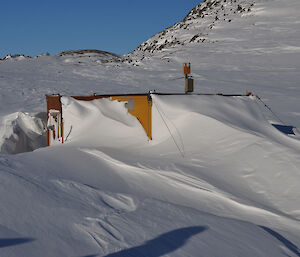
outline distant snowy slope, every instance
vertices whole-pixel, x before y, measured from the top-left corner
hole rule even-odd
[[[56,55],[59,56],[65,57],[63,62],[80,63],[85,63],[83,62],[92,63],[100,63],[117,62],[121,60],[121,58],[119,55],[104,51],[97,50],[93,49],[88,49],[84,50],[71,50],[62,52]]]
[[[207,0],[200,4],[191,10],[183,20],[157,34],[142,44],[134,51],[130,54],[130,58],[136,54],[138,55],[142,53],[143,57],[164,50],[185,46],[185,47],[191,44],[204,43],[214,43],[219,41],[210,38],[211,32],[218,24],[230,23],[234,20],[246,15],[250,15],[252,11],[255,1],[235,0]],[[221,38],[222,41],[227,38]]]
[[[183,20],[155,35],[147,41],[143,43],[134,51],[129,56],[133,58],[136,55],[145,57],[157,54],[159,52],[167,52],[172,49],[174,50],[185,49],[197,45],[201,50],[201,47],[211,43],[216,43],[214,46],[217,52],[221,50],[222,46],[218,43],[232,43],[236,48],[231,50],[239,50],[245,52],[252,50],[257,54],[264,53],[259,51],[264,49],[284,51],[288,52],[299,49],[297,40],[299,36],[299,29],[298,22],[300,14],[297,11],[298,1],[294,0],[288,0],[283,9],[282,1],[276,0],[265,1],[265,0],[252,1],[238,0],[207,0],[195,7]],[[258,48],[259,44],[263,49]],[[230,52],[235,53],[236,51]],[[240,49],[242,47],[246,48]]]
[[[19,60],[23,60],[27,58],[32,58],[29,56],[24,56],[23,54],[19,55],[21,54],[17,54],[11,55],[12,54],[7,54],[5,57],[1,58],[0,57],[0,61],[10,60],[14,60],[18,61]]]

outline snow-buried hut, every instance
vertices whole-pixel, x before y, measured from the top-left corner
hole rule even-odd
[[[242,120],[241,124],[248,124],[247,128],[251,128],[255,127],[255,131],[260,129],[262,123],[268,126],[272,125],[285,134],[294,135],[293,126],[279,125],[268,121],[263,113],[261,108],[267,106],[257,97],[250,93],[243,95],[239,94],[235,95],[213,94],[176,94],[156,93],[151,92],[143,94],[98,95],[84,96],[75,96],[67,97],[59,95],[50,95],[46,96],[47,102],[47,145],[50,146],[59,143],[63,143],[67,141],[82,140],[91,140],[91,138],[100,138],[106,141],[112,140],[117,144],[125,140],[129,141],[139,137],[151,140],[161,136],[161,127],[157,123],[168,126],[165,120],[163,108],[172,109],[173,115],[178,116],[183,115],[184,111],[205,115],[217,120],[225,120],[227,124],[231,120],[235,124],[234,118]],[[244,112],[238,112],[241,108]],[[156,118],[160,117],[164,122]],[[168,108],[168,103],[172,103]],[[199,126],[198,122],[195,126]],[[126,138],[129,134],[130,138]],[[261,107],[257,104],[260,103]],[[154,110],[151,109],[155,106]],[[254,120],[256,125],[253,124]]]

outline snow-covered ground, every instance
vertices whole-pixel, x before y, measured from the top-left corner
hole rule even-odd
[[[294,129],[295,135],[284,135],[270,124],[283,124],[300,127],[300,72],[300,17],[298,0],[207,1],[193,10],[185,20],[158,34],[121,60],[113,55],[105,57],[100,53],[71,55],[43,56],[36,58],[7,58],[0,62],[0,201],[0,256],[108,256],[112,257],[211,256],[300,256],[300,189],[300,152],[299,129]],[[219,95],[153,95],[153,140],[149,141],[138,121],[126,112],[125,104],[105,99],[86,103],[63,96],[66,129],[73,127],[65,144],[45,148],[45,94],[81,95],[115,93],[143,93],[154,89],[159,92],[183,92],[182,62],[191,62],[197,93],[214,93],[243,94],[249,91],[260,96],[273,112],[254,96],[227,97]]]

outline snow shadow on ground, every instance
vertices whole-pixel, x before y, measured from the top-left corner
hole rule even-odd
[[[263,226],[258,226],[267,232],[272,236],[278,240],[286,247],[297,256],[299,256],[300,257],[300,252],[298,247],[290,241],[277,232],[267,227]]]
[[[281,132],[288,135],[295,135],[295,133],[293,129],[295,128],[294,126],[284,125],[276,124],[272,124],[273,126]]]
[[[100,255],[88,255],[86,256],[81,256],[84,257],[96,257]]]
[[[146,242],[145,244],[128,249],[123,250],[118,252],[107,255],[104,257],[139,257],[143,256],[152,257],[159,257],[172,252],[176,250],[185,245],[190,238],[195,235],[203,232],[209,228],[206,226],[195,226],[193,227],[189,227],[177,229],[166,233],[159,236],[158,237]]]
[[[0,248],[8,247],[17,245],[22,244],[28,243],[33,241],[36,239],[28,238],[9,238],[5,239],[0,239]]]

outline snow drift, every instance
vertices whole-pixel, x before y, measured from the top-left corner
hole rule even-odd
[[[153,113],[153,141],[149,143],[152,145],[160,144],[166,141],[173,140],[176,147],[184,149],[184,136],[186,136],[188,142],[192,138],[202,143],[206,141],[218,141],[218,138],[228,134],[228,138],[233,140],[239,134],[244,133],[259,137],[261,136],[266,137],[273,141],[292,146],[290,139],[273,127],[267,117],[270,113],[266,107],[261,104],[255,96],[233,96],[211,95],[163,95],[151,94],[153,105],[152,109]],[[74,142],[79,145],[87,145],[92,144],[98,147],[108,146],[111,147],[125,147],[129,145],[142,144],[148,141],[145,137],[145,133],[137,119],[128,113],[124,102],[112,101],[108,99],[99,99],[91,101],[84,101],[76,100],[71,97],[62,97],[65,143]]]
[[[143,128],[135,117],[128,113],[124,102],[112,101],[108,99],[101,99],[90,101],[80,101],[70,97],[62,97],[64,127],[65,143],[74,142],[80,145],[93,145],[99,147],[108,146],[113,147],[120,147],[131,146],[141,141],[147,141],[147,138]]]
[[[65,113],[66,128],[73,128],[65,144],[41,149],[30,154],[16,155],[12,158],[0,157],[3,184],[0,194],[9,196],[0,200],[6,208],[3,213],[0,230],[1,236],[9,231],[10,238],[19,238],[18,245],[11,256],[18,256],[22,251],[34,256],[84,256],[88,255],[103,256],[197,256],[200,250],[211,256],[223,255],[228,256],[299,256],[298,247],[300,230],[298,223],[300,204],[294,200],[299,198],[298,182],[300,178],[299,163],[300,142],[283,134],[274,128],[261,113],[254,97],[199,96],[195,95],[171,96],[152,95],[153,103],[153,141],[148,141],[145,133],[136,118],[127,113],[124,103],[102,99],[88,102],[62,97]],[[20,208],[24,211],[22,218],[17,214]],[[21,200],[16,192],[22,194]],[[45,237],[44,230],[50,235]],[[10,252],[7,246],[5,253]]]
[[[27,113],[19,112],[5,116],[0,119],[0,153],[9,154],[14,154],[31,151],[41,147],[46,146],[45,121],[45,113],[41,113],[34,116]]]

